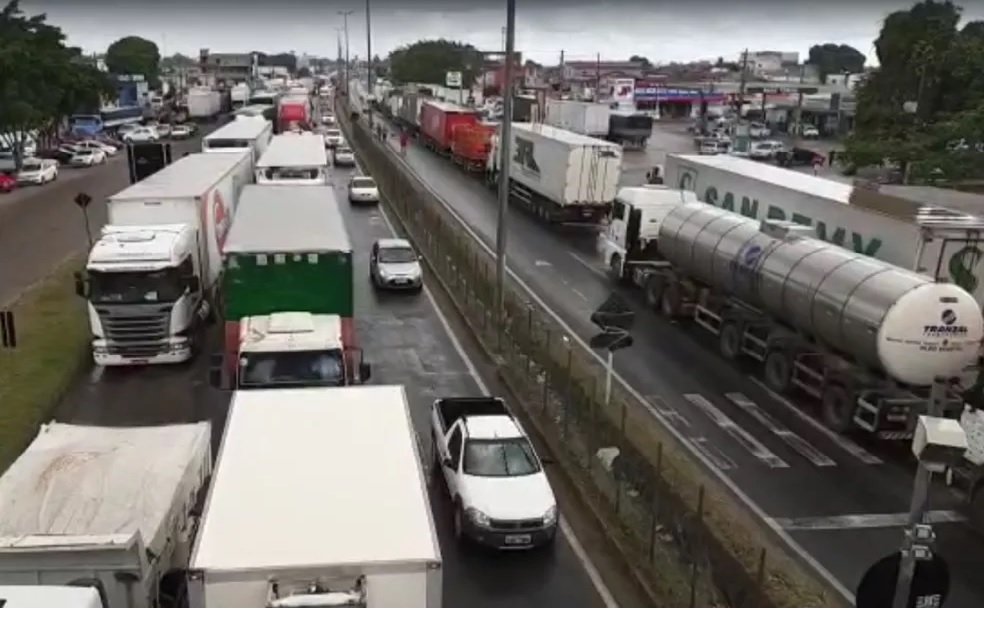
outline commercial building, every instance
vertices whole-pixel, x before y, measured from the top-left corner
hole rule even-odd
[[[219,88],[230,88],[240,83],[248,82],[256,76],[257,56],[252,53],[213,53],[208,49],[201,49],[199,59],[200,75],[212,81]]]

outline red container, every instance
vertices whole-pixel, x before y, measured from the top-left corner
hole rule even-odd
[[[299,127],[306,128],[310,123],[310,116],[311,112],[309,103],[306,99],[300,100],[290,100],[286,98],[280,102],[278,109],[278,121],[281,132],[289,129],[291,123],[297,123]]]
[[[491,145],[491,138],[495,131],[494,126],[479,123],[477,124],[465,124],[455,127],[452,133],[451,153],[454,161],[469,169],[480,170],[485,167]]]
[[[476,111],[454,104],[435,101],[424,101],[421,107],[420,114],[420,136],[423,144],[443,153],[447,153],[451,151],[452,137],[455,128],[464,125],[473,125],[478,123],[478,115]]]

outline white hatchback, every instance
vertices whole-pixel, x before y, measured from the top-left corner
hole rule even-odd
[[[379,194],[378,187],[374,180],[370,177],[364,176],[356,176],[350,180],[348,188],[348,197],[350,202],[355,203],[370,203],[374,204],[379,202]]]

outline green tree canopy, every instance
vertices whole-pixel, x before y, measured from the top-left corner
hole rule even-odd
[[[461,71],[464,86],[471,86],[482,69],[483,54],[470,44],[440,39],[442,40],[424,40],[396,49],[389,54],[391,76],[398,82],[412,82],[436,84],[444,84],[447,71]]]
[[[859,73],[863,71],[866,60],[866,56],[847,44],[824,43],[812,46],[809,50],[808,63],[816,65],[822,81],[826,81],[828,75],[847,73]]]
[[[58,27],[47,24],[45,15],[26,16],[16,0],[11,0],[0,12],[0,142],[15,149],[18,161],[28,132],[36,131],[43,136],[54,133],[64,118],[74,113],[98,108],[103,97],[112,95],[114,87],[107,77],[81,56],[80,51],[65,45],[65,36]]]
[[[886,17],[875,45],[880,67],[870,73],[858,90],[855,133],[847,140],[846,159],[858,166],[875,165],[887,162],[902,165],[913,179],[960,179],[984,176],[984,164],[971,154],[982,155],[975,149],[984,139],[984,113],[980,110],[984,100],[984,22],[969,22],[960,29],[961,10],[949,1],[923,0],[907,10],[895,12]]]
[[[112,43],[107,49],[105,59],[106,65],[109,71],[114,74],[126,74],[143,75],[147,82],[154,87],[158,86],[161,58],[157,45],[153,42],[137,36],[127,36]]]

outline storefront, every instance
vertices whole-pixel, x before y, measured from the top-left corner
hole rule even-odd
[[[643,81],[637,81],[635,89],[635,100],[637,109],[642,111],[657,112],[660,119],[689,118],[699,114],[701,103],[706,103],[708,107],[724,105],[727,96],[723,93],[692,88],[672,87],[661,85],[648,85]]]

